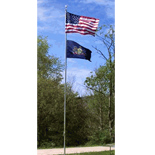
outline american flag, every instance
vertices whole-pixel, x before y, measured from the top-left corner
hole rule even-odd
[[[75,15],[68,12],[66,14],[66,19],[65,32],[68,33],[79,33],[83,35],[85,35],[89,34],[94,36],[97,29],[99,23],[99,19],[94,18],[90,17]]]

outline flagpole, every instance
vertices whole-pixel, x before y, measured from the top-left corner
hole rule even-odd
[[[67,49],[67,33],[65,33],[65,45],[66,43],[65,47],[66,45],[65,50],[65,78],[64,93],[64,155],[66,154],[66,143],[65,145],[66,135],[65,131],[66,129],[66,86],[67,72],[67,55],[66,57]],[[66,22],[66,17],[67,9],[67,5],[65,5],[65,24]]]

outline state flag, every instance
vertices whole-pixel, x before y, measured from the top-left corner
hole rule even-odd
[[[85,59],[91,61],[90,59],[91,57],[91,51],[88,49],[75,42],[71,40],[67,40],[67,55],[66,53],[67,58],[74,58]]]

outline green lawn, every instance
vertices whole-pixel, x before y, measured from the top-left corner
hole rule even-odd
[[[101,152],[95,152],[83,153],[69,154],[70,155],[110,155],[110,151],[103,151]],[[115,155],[115,151],[113,149],[111,152],[111,155]]]

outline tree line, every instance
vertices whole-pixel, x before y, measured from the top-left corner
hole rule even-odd
[[[66,146],[96,145],[101,145],[115,141],[115,34],[113,26],[108,27],[104,25],[105,26],[100,27],[98,31],[97,38],[102,41],[104,46],[106,50],[102,51],[96,47],[93,47],[101,57],[105,59],[105,63],[95,70],[95,74],[93,74],[85,79],[85,87],[92,92],[87,96],[79,97],[78,93],[73,91],[72,84],[67,82],[66,115]],[[63,78],[61,73],[64,69],[64,66],[60,59],[54,56],[49,55],[48,51],[50,47],[47,41],[47,37],[38,36],[37,41],[37,106],[37,147],[42,148],[63,147],[63,141],[64,107],[64,86],[61,82]],[[105,35],[104,30],[108,28],[108,30]],[[107,51],[108,56],[104,55]]]

